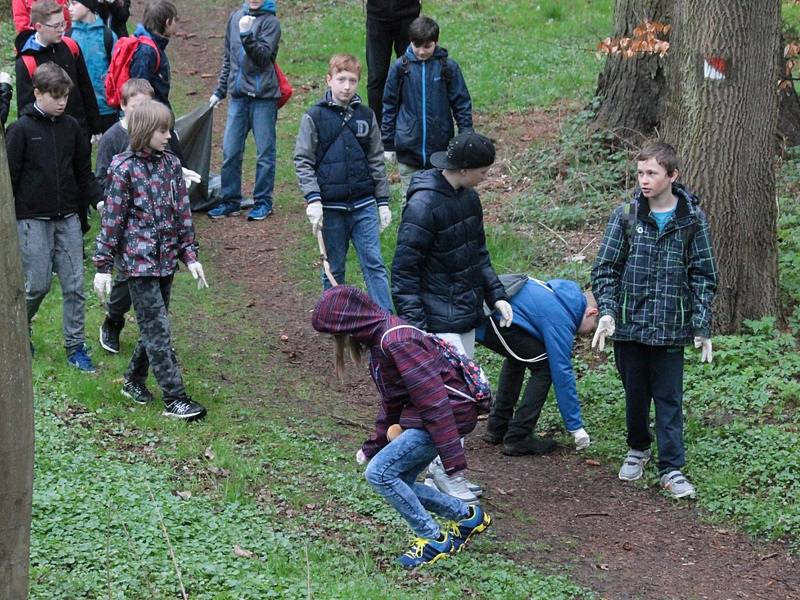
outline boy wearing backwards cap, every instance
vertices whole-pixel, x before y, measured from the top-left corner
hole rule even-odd
[[[397,314],[416,327],[439,336],[452,344],[463,354],[472,357],[474,353],[475,329],[483,320],[483,302],[498,310],[500,327],[510,327],[513,315],[505,290],[492,267],[486,246],[481,203],[474,187],[484,180],[495,158],[495,148],[488,138],[473,132],[460,134],[451,140],[446,151],[436,152],[429,158],[435,168],[418,173],[412,178],[398,231],[397,246],[392,266],[392,295]],[[449,478],[435,460],[430,471],[438,488],[469,502],[475,502],[477,486],[471,486],[463,477]]]

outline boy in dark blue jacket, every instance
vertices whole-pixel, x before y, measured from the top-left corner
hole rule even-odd
[[[387,159],[391,159],[391,152],[395,152],[404,192],[407,188],[412,175],[418,170],[432,168],[430,158],[433,153],[445,150],[449,141],[455,134],[453,120],[455,119],[460,133],[471,132],[473,127],[471,99],[459,66],[438,43],[439,28],[435,20],[422,16],[413,21],[408,30],[410,45],[403,56],[397,60],[390,70],[384,90],[381,132]]]
[[[531,437],[552,383],[559,409],[567,429],[573,435],[577,449],[582,450],[589,445],[590,439],[584,428],[572,364],[572,353],[576,334],[590,334],[596,326],[598,311],[596,305],[586,297],[575,282],[557,279],[545,282],[522,275],[506,275],[499,277],[509,295],[514,317],[513,325],[501,333],[496,323],[497,317],[489,317],[476,329],[476,341],[505,357],[495,397],[483,439],[492,444],[503,443],[503,454],[515,456],[544,453],[556,447],[552,441]],[[521,391],[526,369],[531,371],[520,405],[514,410]]]
[[[244,5],[232,13],[228,21],[225,39],[225,51],[217,88],[208,101],[212,109],[230,92],[230,99],[223,143],[223,162],[221,170],[221,188],[222,202],[207,213],[212,219],[239,215],[242,198],[242,164],[247,134],[252,129],[257,150],[255,183],[253,193],[254,204],[248,215],[248,221],[262,221],[273,213],[272,202],[275,175],[277,102],[281,94],[275,70],[275,65],[281,33],[274,0],[247,0]]]
[[[390,190],[383,159],[383,148],[376,119],[372,110],[362,104],[356,92],[362,66],[353,55],[337,54],[330,59],[327,80],[329,88],[322,100],[310,108],[302,118],[294,152],[295,167],[301,190],[306,202],[306,210],[314,235],[322,234],[334,283],[322,272],[323,289],[344,281],[347,250],[352,239],[370,297],[383,308],[391,312],[392,304],[387,274],[381,253],[380,234],[391,222],[391,213],[388,204]]]
[[[170,66],[166,50],[170,38],[177,29],[177,9],[174,3],[168,0],[152,0],[146,5],[143,15],[142,23],[138,24],[133,34],[137,37],[150,37],[158,48],[158,52],[149,45],[142,43],[137,47],[130,64],[130,78],[140,78],[149,81],[155,92],[155,99],[170,107],[169,96],[171,85],[171,77]]]

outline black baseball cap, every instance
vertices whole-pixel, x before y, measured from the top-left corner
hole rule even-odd
[[[450,170],[482,168],[492,165],[495,159],[495,147],[490,139],[475,132],[469,132],[460,134],[451,139],[448,145],[447,150],[433,153],[430,158],[431,165],[439,169],[446,169]]]

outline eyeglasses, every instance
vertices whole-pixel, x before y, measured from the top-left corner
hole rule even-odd
[[[63,20],[59,22],[54,24],[46,23],[42,23],[42,25],[56,31],[66,30],[66,21]]]

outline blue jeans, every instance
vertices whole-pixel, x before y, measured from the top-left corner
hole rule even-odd
[[[437,489],[415,482],[416,478],[438,454],[437,450],[426,430],[407,429],[373,457],[366,468],[365,476],[376,492],[386,499],[400,514],[419,538],[436,539],[440,536],[440,527],[427,511],[432,512],[447,519],[458,521],[469,515],[469,508],[466,503]]]
[[[378,212],[375,203],[353,211],[324,209],[323,222],[323,236],[332,273],[338,284],[343,284],[345,280],[346,257],[351,239],[355,248],[362,271],[369,296],[382,307],[391,312],[393,308],[386,270],[381,253],[379,219]],[[323,288],[328,290],[331,286],[323,270],[322,275]]]
[[[230,97],[223,141],[223,162],[221,172],[221,192],[223,200],[239,204],[242,199],[241,185],[243,156],[248,132],[253,130],[256,146],[256,175],[253,196],[254,204],[263,203],[271,210],[276,164],[276,132],[277,104],[275,99],[258,99],[246,97]]]

